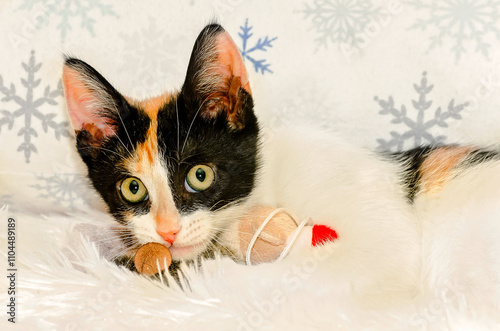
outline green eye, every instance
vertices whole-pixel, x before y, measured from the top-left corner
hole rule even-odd
[[[185,180],[185,187],[188,192],[193,193],[197,193],[203,191],[207,189],[211,186],[215,179],[215,174],[212,168],[208,166],[204,165],[197,165],[189,170]]]
[[[128,177],[121,182],[120,188],[120,192],[123,198],[127,201],[131,203],[138,203],[144,201],[148,198],[148,192],[146,188],[142,182],[138,178],[132,177]]]

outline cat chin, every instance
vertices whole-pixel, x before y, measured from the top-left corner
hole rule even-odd
[[[193,245],[183,246],[177,247],[175,244],[170,247],[170,251],[172,255],[172,259],[177,261],[186,260],[192,260],[199,256],[202,252],[206,250],[206,246],[202,243]]]

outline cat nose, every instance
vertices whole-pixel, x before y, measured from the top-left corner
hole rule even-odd
[[[177,215],[172,215],[167,213],[163,213],[156,216],[156,232],[167,242],[171,244],[175,241],[177,233],[179,232],[181,228],[180,222],[180,218],[177,213]]]
[[[175,240],[175,238],[178,231],[173,231],[165,232],[157,231],[157,232],[165,241],[170,243],[171,245]]]

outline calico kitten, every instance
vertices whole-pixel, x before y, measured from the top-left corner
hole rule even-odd
[[[136,101],[123,96],[95,70],[84,62],[74,58],[67,58],[62,72],[69,114],[76,133],[77,149],[87,166],[90,180],[108,206],[110,213],[123,225],[130,235],[125,237],[128,245],[134,248],[148,242],[160,242],[170,247],[174,260],[193,259],[212,247],[225,227],[224,223],[238,210],[238,203],[248,197],[253,189],[258,165],[258,123],[254,113],[250,88],[236,47],[220,25],[210,25],[204,29],[196,41],[189,64],[185,82],[179,92],[166,94],[143,101]]]
[[[339,235],[339,240],[314,250],[329,250],[322,262],[330,266],[332,280],[364,295],[413,293],[422,281],[438,277],[434,270],[440,261],[430,259],[438,237],[430,225],[449,211],[448,219],[436,226],[443,233],[453,228],[452,220],[468,213],[472,196],[488,193],[490,206],[500,205],[500,185],[483,185],[485,192],[478,189],[480,183],[500,183],[500,166],[498,153],[467,146],[442,146],[418,148],[404,153],[380,155],[353,146],[332,134],[305,128],[292,128],[276,132],[265,140],[259,137],[259,124],[254,113],[252,94],[243,62],[236,46],[220,25],[212,24],[204,29],[195,42],[184,83],[180,91],[138,102],[121,95],[94,69],[80,60],[68,57],[64,66],[63,79],[69,114],[76,133],[77,148],[87,167],[91,182],[107,204],[110,212],[125,229],[129,257],[140,244],[158,242],[170,247],[174,260],[191,260],[217,247],[234,250],[232,235],[238,229],[236,220],[252,206],[261,205],[290,208],[301,218],[310,217],[317,223],[330,225]],[[307,258],[311,253],[310,247],[295,252],[290,258]],[[310,243],[311,231],[303,231],[298,242]]]

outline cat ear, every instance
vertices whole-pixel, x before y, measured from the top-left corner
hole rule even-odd
[[[118,127],[118,110],[123,102],[123,98],[98,72],[85,62],[74,58],[67,58],[63,70],[63,82],[68,110],[73,128],[77,133],[84,132],[87,139],[87,144],[96,146],[101,144],[104,138],[112,136],[116,134]]]
[[[186,97],[186,101],[194,100],[193,108],[206,118],[214,118],[222,115],[226,116],[229,126],[235,129],[242,129],[245,125],[246,112],[252,111],[253,106],[247,72],[241,56],[237,47],[227,32],[219,24],[211,24],[204,28],[196,40],[191,56],[185,82],[181,91]]]

